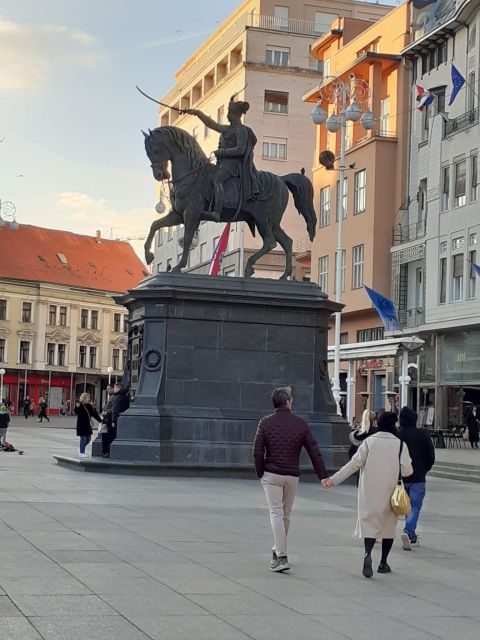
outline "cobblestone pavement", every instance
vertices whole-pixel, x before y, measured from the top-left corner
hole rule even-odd
[[[56,466],[52,454],[73,454],[78,442],[70,428],[19,424],[15,419],[7,438],[26,455],[0,453],[0,538],[3,552],[0,564],[0,640],[292,640],[384,640],[388,638],[477,640],[480,632],[479,588],[480,562],[480,495],[478,485],[432,478],[420,526],[421,546],[410,553],[401,550],[398,539],[391,556],[392,575],[377,575],[368,582],[360,575],[362,548],[352,537],[355,517],[355,487],[346,485],[326,492],[314,484],[302,484],[294,506],[288,553],[292,567],[288,576],[269,573],[271,535],[262,492],[258,482],[241,480],[138,477],[88,474]]]

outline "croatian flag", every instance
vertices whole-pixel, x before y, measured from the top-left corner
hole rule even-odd
[[[449,102],[449,106],[452,105],[460,90],[465,83],[465,79],[454,65],[452,63],[451,68],[451,76],[453,87]]]
[[[418,108],[421,112],[426,107],[431,104],[434,100],[434,95],[427,90],[424,89],[418,85],[416,85],[417,93]]]
[[[210,265],[209,271],[209,275],[217,276],[220,272],[222,259],[227,249],[231,223],[228,223],[225,227],[214,250]]]
[[[397,314],[393,302],[379,293],[364,285],[364,287],[384,325],[385,331],[396,332],[401,332],[401,330]]]

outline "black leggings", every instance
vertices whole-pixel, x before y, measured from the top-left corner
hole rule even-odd
[[[384,563],[386,562],[389,554],[393,545],[394,539],[382,539],[382,551],[381,562]],[[373,549],[376,542],[376,538],[364,538],[364,542],[365,550],[366,555],[370,555]]]

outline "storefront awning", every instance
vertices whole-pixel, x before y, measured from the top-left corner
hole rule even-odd
[[[397,355],[399,351],[413,351],[422,347],[425,341],[415,336],[402,336],[395,338],[387,338],[382,340],[366,342],[345,344],[340,345],[340,360],[345,361],[360,360],[378,358],[384,358]],[[334,345],[328,347],[328,361],[333,363],[334,357]]]

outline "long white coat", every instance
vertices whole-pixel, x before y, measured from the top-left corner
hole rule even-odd
[[[372,435],[365,440],[350,461],[330,478],[336,486],[360,469],[360,476],[358,490],[358,515],[355,535],[362,538],[394,538],[398,518],[391,509],[390,500],[398,480],[400,440],[389,432],[379,432]],[[410,476],[413,472],[412,463],[407,445],[404,442],[401,459],[402,476]]]

